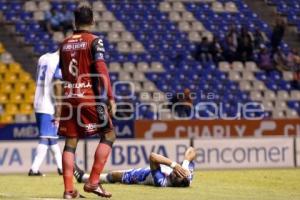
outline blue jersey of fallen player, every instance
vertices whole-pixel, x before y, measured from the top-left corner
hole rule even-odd
[[[155,170],[151,170],[150,167],[145,168],[133,169],[124,172],[122,178],[122,183],[129,184],[137,184],[150,185],[154,185],[160,187],[171,187],[172,185],[171,178],[170,180],[170,175],[173,171],[173,169],[169,167],[161,164],[159,168]],[[191,162],[188,167],[189,169],[190,174],[188,178],[191,184],[193,177],[194,164]]]

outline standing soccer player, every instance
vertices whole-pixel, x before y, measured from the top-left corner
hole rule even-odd
[[[89,179],[84,186],[84,191],[104,197],[112,197],[111,193],[105,191],[99,182],[99,176],[103,169],[111,150],[116,137],[111,120],[111,115],[115,113],[115,105],[108,71],[104,59],[104,49],[102,40],[89,32],[94,22],[92,9],[87,6],[80,6],[74,11],[76,29],[73,35],[63,41],[60,50],[60,64],[64,85],[64,97],[62,101],[59,130],[59,134],[66,137],[63,155],[63,174],[65,191],[63,197],[67,199],[76,198],[80,196],[78,192],[74,187],[73,181],[74,159],[75,152],[79,138],[83,138],[87,136],[96,135],[100,136],[100,141],[95,152],[93,165]]]
[[[57,143],[58,136],[57,133],[57,123],[54,122],[54,115],[55,111],[54,100],[52,97],[52,93],[54,88],[56,87],[52,87],[54,82],[61,79],[61,75],[60,71],[58,67],[59,59],[59,51],[52,53],[47,53],[43,55],[39,58],[38,65],[36,83],[36,89],[35,94],[34,105],[36,116],[37,125],[39,130],[40,137],[40,141],[37,149],[37,153],[34,159],[34,161],[28,174],[30,176],[43,176],[39,169],[47,153],[48,148],[49,146],[54,156],[58,168],[58,172],[61,176],[62,172],[62,157],[60,149]]]

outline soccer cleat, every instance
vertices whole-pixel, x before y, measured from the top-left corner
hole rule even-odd
[[[101,184],[97,185],[99,184],[94,185],[87,182],[88,183],[85,183],[84,187],[84,191],[88,193],[93,193],[101,197],[109,198],[113,195],[110,193],[105,191]]]
[[[32,169],[31,168],[28,174],[28,176],[44,176],[46,175],[40,172],[41,171],[35,172],[34,173]]]
[[[59,169],[58,167],[57,171],[60,176],[63,175],[62,169]]]
[[[63,197],[65,199],[71,199],[82,198],[86,198],[84,196],[80,195],[78,191],[76,189],[72,192],[64,192]]]
[[[84,181],[82,179],[84,175],[84,171],[82,170],[75,164],[74,169],[74,173],[73,174],[75,177],[78,183],[82,183]]]

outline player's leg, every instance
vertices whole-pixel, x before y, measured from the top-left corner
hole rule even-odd
[[[111,183],[122,182],[122,178],[125,171],[111,171],[113,172],[105,173],[101,173],[100,176],[100,182],[103,183]],[[86,173],[81,169],[78,167],[76,163],[74,165],[75,169],[74,170],[74,175],[78,183],[87,183],[90,175]]]
[[[110,131],[103,136],[105,137],[102,137],[100,142],[97,147],[94,157],[94,162],[90,176],[89,181],[89,183],[94,184],[98,184],[99,182],[99,177],[106,163],[107,159],[110,154],[112,147],[113,144],[115,140],[115,133],[114,131]]]
[[[124,174],[124,172],[116,171],[112,171],[114,172],[105,173],[101,174],[100,177],[100,182],[103,183],[120,183],[122,182],[122,178]]]
[[[62,156],[60,148],[58,144],[57,143],[57,139],[55,138],[50,138],[49,141],[49,145],[52,153],[55,159],[57,166],[59,175],[62,175]]]
[[[45,113],[36,113],[36,117],[37,123],[39,130],[39,132],[41,139],[37,149],[37,154],[34,160],[33,164],[29,173],[29,175],[41,175],[41,174],[38,170],[44,159],[47,153],[47,150],[49,146],[50,146],[52,142],[52,138],[57,138],[57,127],[52,123],[53,117],[53,115]]]
[[[194,165],[193,161],[196,157],[196,152],[194,148],[193,147],[189,147],[185,153],[184,160],[182,163],[182,167],[187,170],[189,171],[189,177],[188,177],[191,182],[193,178],[193,173],[195,165]]]
[[[63,175],[64,182],[65,194],[72,193],[76,190],[74,190],[73,177],[74,163],[76,147],[77,147],[78,139],[76,138],[66,138],[65,143],[64,149],[62,157]]]
[[[37,147],[37,154],[36,154],[32,165],[28,174],[30,176],[44,176],[39,170],[40,167],[47,153],[48,145],[48,139],[46,138],[41,138]]]
[[[76,115],[77,117],[76,109],[70,109],[69,106],[62,106],[61,113],[61,119],[59,125],[59,135],[65,137],[65,144],[62,157],[63,181],[64,179],[64,191],[63,198],[68,199],[77,198],[81,196],[78,192],[74,187],[73,180],[73,174],[75,157],[75,153],[77,146],[78,140],[80,137],[81,132],[80,128],[77,124],[77,120]],[[68,117],[71,116],[71,118]]]
[[[88,181],[84,186],[84,190],[87,192],[91,192],[103,197],[111,197],[112,195],[104,190],[99,182],[99,178],[102,171],[111,152],[113,143],[114,143],[116,136],[114,130],[110,130],[101,138],[100,142],[97,147],[94,157],[94,161],[91,173]]]
[[[74,163],[74,172],[73,174],[76,179],[78,183],[85,183],[87,182],[89,178],[89,174],[85,173],[76,163],[76,160]]]
[[[40,137],[40,141],[38,146],[37,149],[37,153],[34,159],[34,161],[32,165],[28,175],[44,175],[39,172],[40,165],[42,164],[42,163],[47,153],[48,145],[48,140],[49,136],[53,136],[53,135],[57,136],[56,133],[56,129],[53,125],[52,122],[53,116],[49,114],[41,113],[35,113],[36,117],[36,120],[39,132]]]

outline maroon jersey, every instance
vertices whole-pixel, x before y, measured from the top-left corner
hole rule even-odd
[[[106,66],[104,60],[104,54],[105,52],[102,40],[89,32],[85,31],[75,31],[74,35],[64,40],[60,49],[60,65],[64,82],[64,91],[65,97],[64,101],[69,103],[76,107],[81,103],[94,102],[98,99],[101,101],[113,98],[110,81]]]
[[[105,133],[113,129],[113,125],[106,106],[105,107],[106,100],[113,100],[112,91],[108,72],[104,60],[104,49],[102,40],[94,35],[86,31],[75,32],[75,34],[64,41],[60,49],[60,66],[64,83],[64,95],[63,103],[61,110],[61,118],[59,128],[59,133],[61,136],[72,137],[84,137],[88,135],[92,135],[101,133]]]

